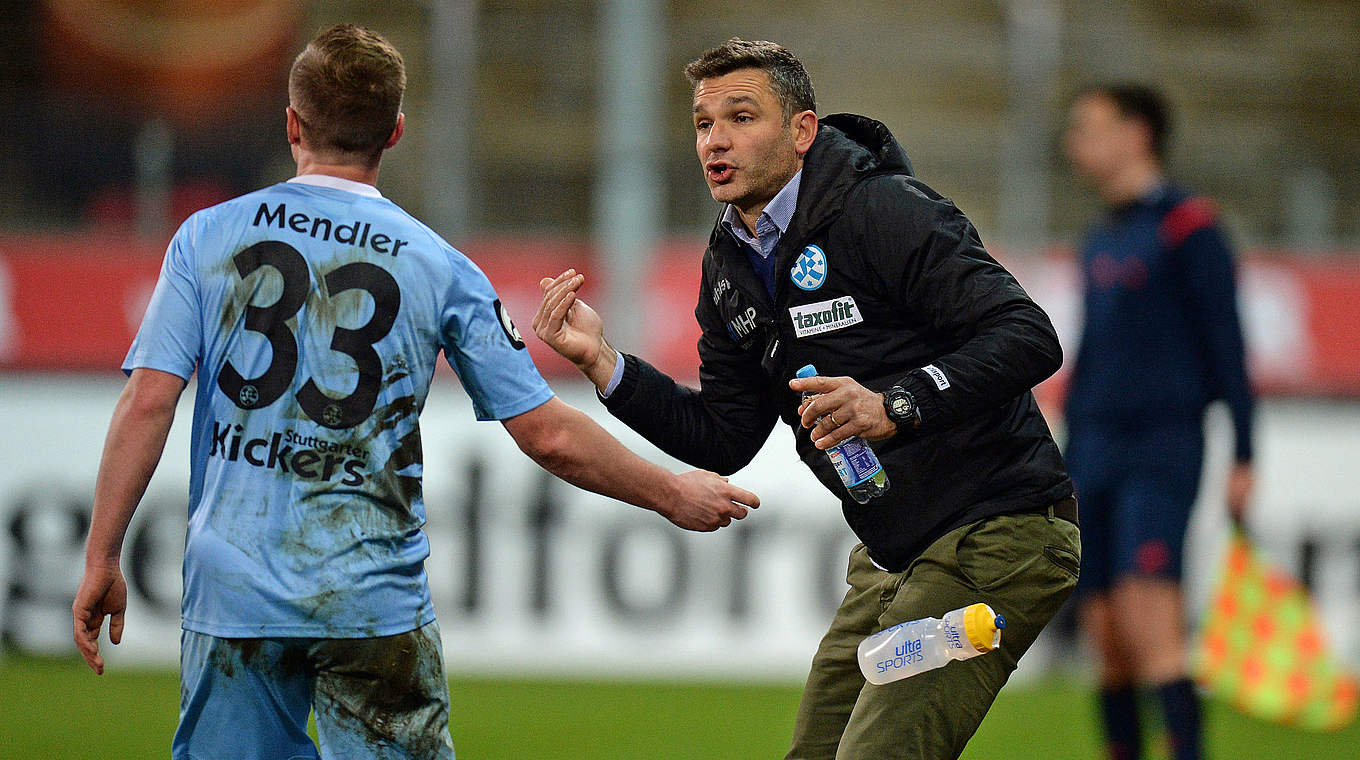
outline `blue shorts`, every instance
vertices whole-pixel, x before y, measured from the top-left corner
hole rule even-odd
[[[1202,424],[1196,420],[1138,429],[1084,425],[1071,425],[1065,460],[1081,505],[1082,567],[1077,592],[1106,591],[1121,577],[1134,575],[1181,580],[1185,534],[1199,485],[1204,446]]]
[[[283,760],[329,758],[415,759],[434,758],[453,760],[454,752],[448,729],[449,704],[438,625],[433,622],[409,632],[385,637],[350,639],[275,638],[230,639],[182,631],[180,719],[171,750],[174,760]],[[308,715],[314,709],[321,754],[307,733]]]

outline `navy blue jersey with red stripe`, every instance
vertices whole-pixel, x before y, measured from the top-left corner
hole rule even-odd
[[[1144,427],[1165,422],[1199,420],[1208,402],[1223,398],[1231,409],[1235,430],[1235,450],[1238,460],[1251,459],[1252,392],[1246,374],[1243,333],[1237,305],[1234,257],[1212,202],[1165,183],[1137,202],[1112,209],[1090,229],[1079,252],[1084,296],[1084,326],[1066,403],[1069,423]]]

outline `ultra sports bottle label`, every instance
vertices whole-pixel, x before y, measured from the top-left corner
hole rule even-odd
[[[883,468],[871,449],[862,439],[855,437],[845,441],[827,453],[841,480],[847,488],[851,488],[871,479]]]

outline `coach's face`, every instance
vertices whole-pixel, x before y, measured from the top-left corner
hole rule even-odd
[[[696,148],[712,197],[719,202],[731,203],[744,213],[755,214],[801,169],[802,157],[815,137],[816,119],[812,112],[803,112],[787,122],[766,72],[754,68],[737,70],[725,75],[701,80],[694,89],[693,122],[696,132]]]

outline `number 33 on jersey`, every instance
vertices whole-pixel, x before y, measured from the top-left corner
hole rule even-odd
[[[338,399],[323,393],[314,378],[308,378],[297,394],[298,405],[313,420],[331,429],[351,428],[369,417],[375,406],[383,372],[382,361],[372,345],[390,332],[399,310],[402,296],[397,282],[385,269],[366,261],[355,261],[337,266],[322,277],[326,293],[317,311],[335,315],[338,322],[341,313],[334,305],[346,291],[359,290],[369,294],[373,311],[365,324],[354,330],[334,324],[329,348],[352,358],[358,375],[353,392]],[[243,289],[249,296],[263,288],[256,276],[254,288],[247,287],[261,267],[270,267],[281,277],[282,289],[278,299],[268,306],[245,305],[244,328],[266,338],[271,351],[271,361],[260,375],[245,379],[229,359],[217,376],[217,386],[243,410],[273,404],[293,383],[298,364],[298,337],[290,326],[309,297],[311,279],[307,262],[299,251],[283,241],[266,241],[254,244],[232,257]]]
[[[225,481],[256,477],[316,483],[381,488],[369,496],[409,508],[419,497],[398,482],[418,477],[421,459],[417,421],[440,350],[445,353],[471,396],[479,419],[500,419],[529,410],[552,396],[530,360],[517,331],[486,278],[468,259],[384,197],[286,182],[199,213],[186,222],[171,243],[157,288],[125,368],[145,366],[188,377],[198,368],[200,405],[196,405],[195,467],[231,469]],[[363,229],[367,244],[335,234],[341,229]],[[400,248],[386,244],[375,250],[373,240],[402,242]]]

